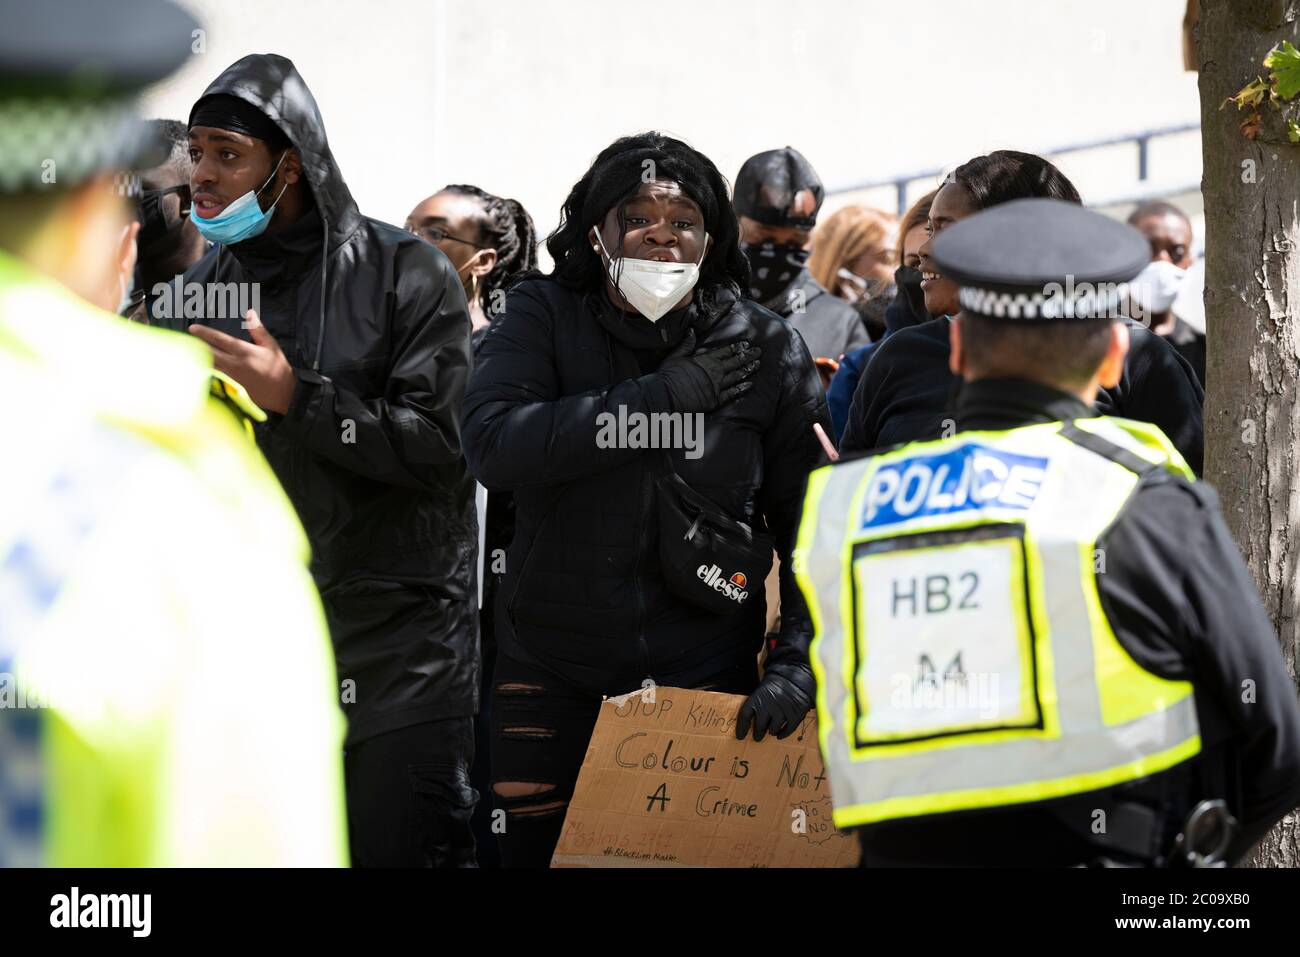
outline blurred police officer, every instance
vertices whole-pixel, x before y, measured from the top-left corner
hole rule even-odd
[[[41,4],[0,0],[0,366],[0,408],[7,410],[0,484],[0,865],[325,865],[346,863],[339,749],[343,732],[323,615],[306,569],[306,539],[285,498],[246,430],[246,418],[263,416],[235,384],[219,379],[215,398],[210,356],[201,343],[115,318],[132,276],[136,227],[113,170],[150,167],[163,157],[139,155],[143,135],[132,104],[139,89],[172,73],[190,53],[195,20],[163,0],[49,0]]]
[[[951,326],[952,370],[963,378],[955,436],[823,467],[811,477],[799,542],[799,579],[813,610],[821,742],[830,776],[836,825],[861,828],[865,864],[1197,865],[1236,860],[1300,800],[1300,708],[1268,619],[1207,485],[1197,482],[1169,440],[1152,424],[1098,416],[1091,406],[1099,388],[1113,386],[1122,372],[1129,330],[1119,317],[1124,286],[1148,261],[1147,243],[1136,231],[1077,205],[1025,198],[955,223],[934,241],[933,255],[943,274],[959,283],[961,312]]]

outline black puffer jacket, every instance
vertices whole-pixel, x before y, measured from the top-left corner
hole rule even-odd
[[[702,348],[748,340],[764,351],[750,391],[704,417],[703,455],[690,459],[682,448],[670,451],[672,467],[684,481],[739,520],[770,529],[783,560],[781,581],[782,627],[773,661],[805,660],[812,628],[787,563],[797,527],[805,478],[821,454],[812,426],[830,424],[821,383],[805,345],[791,325],[763,307],[721,291],[697,291],[693,304],[653,322],[613,308],[603,291],[582,295],[545,278],[516,285],[481,345],[462,420],[470,469],[488,489],[513,489],[517,523],[498,608],[497,637],[503,651],[547,664],[590,693],[619,693],[640,687],[643,679],[708,671],[714,666],[751,664],[762,642],[766,614],[762,583],[750,583],[756,597],[734,616],[717,616],[685,602],[667,589],[659,567],[655,480],[665,471],[661,451],[598,447],[599,414],[674,412],[667,390],[654,370],[692,327]]]
[[[463,288],[448,260],[436,248],[393,226],[361,216],[330,151],[317,105],[289,59],[255,54],[232,65],[204,93],[239,96],[272,118],[298,150],[316,207],[286,231],[216,248],[186,273],[186,282],[260,282],[261,320],[283,349],[299,380],[289,410],[258,429],[258,441],[304,524],[313,549],[312,568],[329,616],[341,680],[355,681],[355,704],[345,695],[351,741],[428,719],[474,714],[477,702],[477,650],[474,572],[477,531],[473,481],[462,458],[458,416],[470,369],[470,324]]]

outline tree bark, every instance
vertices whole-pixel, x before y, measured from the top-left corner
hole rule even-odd
[[[1207,394],[1205,407],[1206,477],[1218,490],[1227,522],[1263,597],[1294,681],[1300,647],[1297,608],[1300,561],[1300,492],[1295,481],[1300,450],[1300,409],[1297,404],[1297,381],[1300,377],[1300,146],[1287,141],[1284,117],[1297,115],[1292,104],[1284,113],[1264,102],[1258,111],[1262,121],[1258,138],[1248,140],[1239,126],[1251,111],[1220,104],[1258,76],[1268,77],[1261,60],[1283,38],[1297,44],[1298,0],[1202,0],[1196,38],[1199,56],[1206,239]],[[1250,862],[1255,866],[1300,866],[1300,824],[1294,811],[1260,842]]]

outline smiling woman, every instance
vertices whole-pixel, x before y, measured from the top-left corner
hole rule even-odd
[[[959,310],[957,285],[937,272],[930,254],[932,239],[945,228],[984,209],[1023,198],[1049,198],[1077,204],[1082,202],[1077,189],[1053,164],[1039,156],[1014,150],[1000,150],[973,158],[955,169],[950,178],[936,193],[930,211],[927,228],[928,241],[921,246],[919,254],[926,308],[931,316],[954,316]]]
[[[549,863],[603,697],[657,684],[746,695],[735,726],[739,736],[796,731],[811,705],[812,676],[806,661],[811,625],[788,568],[804,478],[821,454],[812,426],[829,422],[819,377],[799,334],[775,314],[742,296],[750,277],[726,183],[711,161],[685,143],[654,132],[620,139],[604,150],[568,194],[559,228],[547,239],[555,270],[515,284],[482,343],[464,406],[461,435],[471,470],[487,488],[514,491],[517,521],[497,608],[491,765],[494,797],[508,818],[499,843],[506,866],[544,866]],[[765,594],[756,588],[745,601],[719,601],[713,582],[761,581],[772,560],[773,542],[782,562],[781,631],[760,683],[756,660],[767,623]],[[699,428],[664,429],[669,442],[620,441],[610,422],[698,422]],[[665,515],[682,517],[682,529],[665,532]],[[707,583],[696,568],[717,568]]]

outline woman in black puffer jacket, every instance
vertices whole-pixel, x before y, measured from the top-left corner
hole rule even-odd
[[[498,659],[493,682],[492,790],[509,817],[500,841],[506,866],[548,864],[603,697],[654,684],[747,695],[736,734],[791,734],[811,707],[813,683],[806,656],[812,628],[788,567],[807,476],[821,452],[812,426],[830,427],[818,372],[792,325],[740,294],[749,278],[725,181],[709,159],[678,140],[649,132],[617,141],[602,152],[565,201],[562,225],[547,239],[555,270],[516,283],[481,346],[463,409],[463,443],[471,470],[487,488],[514,491],[517,521],[497,610]],[[670,470],[730,519],[772,536],[781,562],[781,628],[759,682],[756,660],[764,638],[765,598],[762,579],[723,589],[738,606],[720,614],[684,597],[690,586],[668,584],[661,564],[658,480]],[[677,448],[645,448],[636,423],[672,422]]]

